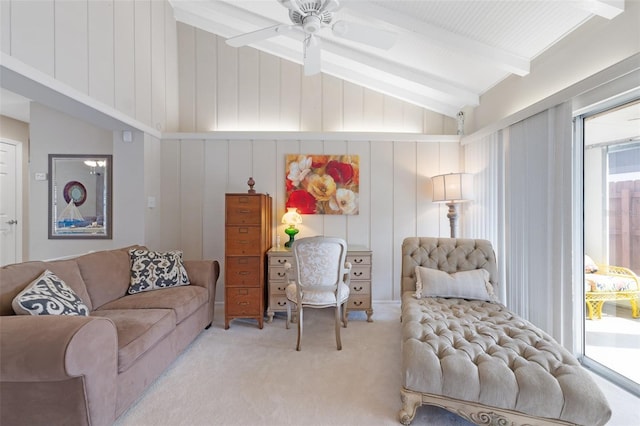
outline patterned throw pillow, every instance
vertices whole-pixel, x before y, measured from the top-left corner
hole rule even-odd
[[[45,270],[42,275],[32,282],[12,300],[12,306],[15,313],[19,315],[70,315],[89,316],[89,310],[87,306],[71,288],[62,280],[49,270]]]
[[[189,285],[190,283],[182,258],[182,251],[155,252],[144,249],[131,249],[129,252],[131,260],[131,278],[128,293],[132,294],[177,286]]]

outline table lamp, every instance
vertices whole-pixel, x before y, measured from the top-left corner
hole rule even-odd
[[[294,241],[294,237],[299,231],[295,226],[302,223],[302,218],[295,207],[289,207],[285,213],[282,218],[282,223],[289,226],[285,228],[285,232],[289,237],[289,241],[285,242],[285,247],[290,248]]]

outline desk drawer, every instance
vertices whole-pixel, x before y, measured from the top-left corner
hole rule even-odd
[[[371,292],[371,283],[367,281],[351,281],[350,286],[350,298],[358,296],[358,295],[369,296]]]
[[[279,267],[277,266],[284,267],[285,262],[293,263],[292,260],[292,256],[291,256],[270,255],[269,258],[269,266],[272,267]]]
[[[271,296],[280,295],[284,296],[286,288],[289,284],[284,281],[275,282],[270,280],[269,285],[269,289]]]
[[[352,268],[350,274],[351,280],[370,280],[371,278],[371,270],[370,266],[358,266],[352,265]]]
[[[349,310],[361,310],[370,309],[371,307],[370,297],[367,295],[353,295],[351,293],[347,305]]]
[[[347,262],[351,262],[354,267],[358,266],[359,265],[371,265],[371,256],[348,255],[347,255],[346,260]]]
[[[276,267],[273,267],[269,268],[269,280],[274,281],[279,281],[285,282],[286,280],[286,272],[284,268]],[[295,276],[295,271],[291,274],[292,280]]]

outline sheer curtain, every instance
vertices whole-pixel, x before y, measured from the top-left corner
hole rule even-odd
[[[572,349],[572,294],[573,290],[572,277],[572,170],[572,115],[570,103],[564,103],[523,120],[489,136],[465,145],[465,170],[473,175],[477,197],[465,216],[465,235],[474,238],[487,238],[495,245],[502,271],[501,299],[514,311],[546,331],[567,348]]]

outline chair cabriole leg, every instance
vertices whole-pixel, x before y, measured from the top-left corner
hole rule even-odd
[[[303,323],[303,313],[302,306],[298,305],[299,306],[298,311],[299,309],[298,318],[298,328],[297,343],[296,350],[299,351],[301,350],[301,339]]]

